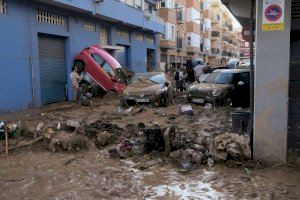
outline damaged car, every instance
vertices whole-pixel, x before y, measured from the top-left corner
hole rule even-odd
[[[250,71],[247,69],[219,69],[210,74],[202,83],[191,85],[188,89],[187,98],[188,102],[202,104],[210,103],[214,105],[224,106],[241,107],[249,107],[250,103]]]
[[[137,73],[132,79],[128,85],[123,93],[123,97],[121,99],[121,103],[123,106],[128,105],[135,105],[139,103],[155,103],[161,106],[167,106],[169,101],[173,96],[173,87],[170,80],[166,77],[164,73],[160,72],[153,72],[149,73]]]

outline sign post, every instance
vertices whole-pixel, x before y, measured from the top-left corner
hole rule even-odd
[[[265,31],[276,31],[283,30],[285,29],[284,24],[285,10],[284,12],[285,0],[263,0],[263,13],[262,30]]]

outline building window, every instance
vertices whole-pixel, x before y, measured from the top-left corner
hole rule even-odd
[[[84,24],[84,29],[87,31],[92,32],[96,32],[96,24],[95,23],[87,22]]]
[[[165,54],[161,54],[161,62],[167,62],[167,55]]]
[[[147,36],[147,42],[151,44],[154,44],[155,39],[154,41],[154,37],[151,36]]]
[[[175,55],[170,55],[169,59],[170,57],[170,62],[173,63],[175,63]]]
[[[160,2],[160,8],[165,8],[166,6],[166,5],[165,1],[161,1],[163,2]]]
[[[108,29],[105,27],[101,27],[100,30],[100,46],[104,46],[108,44]]]
[[[6,14],[7,12],[7,5],[6,0],[0,0],[0,13],[2,14]]]
[[[137,33],[136,34],[136,40],[139,41],[143,41],[144,39],[143,34]]]
[[[37,21],[39,22],[51,24],[59,26],[67,26],[67,18],[63,16],[48,12],[41,11],[37,11]]]
[[[191,37],[187,37],[187,42],[188,46],[191,46]]]
[[[124,38],[129,39],[129,31],[122,29],[118,29],[117,32],[117,36],[120,37]]]

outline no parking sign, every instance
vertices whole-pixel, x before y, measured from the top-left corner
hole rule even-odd
[[[262,30],[265,31],[269,31],[284,30],[284,10],[285,0],[263,0],[263,13]]]

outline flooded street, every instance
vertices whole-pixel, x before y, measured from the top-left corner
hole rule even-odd
[[[228,168],[220,164],[212,168],[204,166],[187,173],[180,173],[177,168],[167,163],[156,155],[151,158],[148,155],[141,158],[131,158],[124,160],[116,160],[108,158],[106,150],[99,152],[89,152],[73,154],[65,153],[34,153],[30,152],[11,155],[6,159],[1,157],[0,172],[0,199],[242,199],[271,199],[275,198],[282,199],[297,199],[299,194],[299,182],[300,172],[295,169],[267,169],[254,171],[248,176],[243,169],[234,169]],[[141,170],[137,167],[140,162],[146,162],[149,168]]]
[[[116,143],[101,147],[95,146],[91,137],[86,151],[72,152],[49,152],[49,142],[44,141],[27,147],[10,151],[8,157],[0,156],[0,199],[55,199],[60,200],[81,199],[202,199],[297,199],[300,195],[300,173],[299,166],[286,167],[282,165],[273,167],[269,166],[248,168],[243,166],[235,166],[227,167],[228,163],[222,161],[209,168],[205,162],[187,172],[180,170],[179,166],[168,157],[164,156],[164,152],[155,151],[131,156],[125,159],[115,159],[111,158],[108,150],[116,146],[120,139],[116,139]],[[10,120],[21,121],[28,131],[21,134],[21,138],[9,140],[11,146],[15,143],[22,144],[26,141],[30,141],[33,136],[27,135],[36,130],[37,125],[42,122],[46,125],[65,121],[70,119],[80,121],[83,125],[92,123],[96,121],[108,121],[113,125],[110,125],[111,133],[118,132],[126,132],[128,124],[136,124],[141,123],[165,126],[170,125],[176,125],[186,133],[185,137],[189,138],[189,132],[193,130],[217,134],[230,131],[230,111],[226,108],[214,108],[207,110],[200,106],[193,105],[194,112],[193,116],[178,115],[178,105],[172,105],[162,108],[157,108],[149,106],[142,107],[135,107],[131,114],[120,114],[116,113],[118,98],[107,97],[103,99],[98,99],[95,106],[91,108],[84,108],[66,102],[35,111],[28,111],[2,116]],[[136,110],[143,110],[135,114]],[[3,142],[0,147],[3,149]]]

